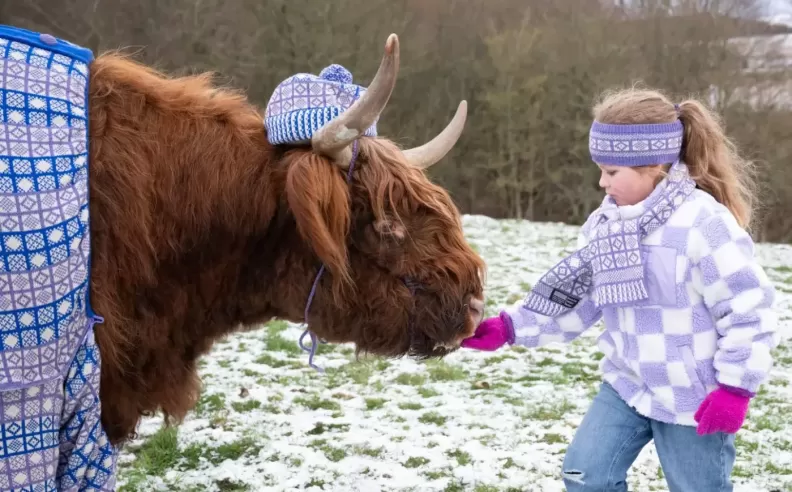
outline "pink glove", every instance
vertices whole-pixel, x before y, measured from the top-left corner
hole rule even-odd
[[[473,337],[464,340],[461,345],[462,347],[485,351],[495,351],[507,343],[511,344],[514,343],[514,333],[511,320],[505,312],[502,312],[499,317],[494,317],[484,320],[478,327]]]
[[[753,394],[741,389],[722,386],[709,394],[700,406],[694,416],[694,420],[698,422],[697,433],[703,435],[718,432],[723,432],[732,434],[737,432],[743,424],[751,398]]]

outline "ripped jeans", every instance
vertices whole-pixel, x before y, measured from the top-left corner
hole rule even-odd
[[[720,433],[698,436],[695,427],[669,424],[646,418],[627,405],[609,384],[603,382],[566,453],[562,471],[564,483],[569,492],[624,492],[628,491],[626,479],[628,470],[644,446],[653,439],[664,474],[670,492],[732,492],[733,488],[730,477],[735,457],[735,435]]]

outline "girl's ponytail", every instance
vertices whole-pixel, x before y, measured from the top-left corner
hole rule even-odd
[[[698,187],[707,192],[729,209],[742,227],[749,228],[755,205],[755,173],[753,163],[740,157],[734,144],[726,135],[718,116],[697,100],[689,99],[675,106],[661,91],[648,89],[631,88],[617,91],[606,91],[594,108],[593,113],[596,120],[604,123],[619,124],[668,123],[680,118],[685,130],[681,155]]]
[[[678,105],[677,111],[685,129],[682,151],[682,159],[687,165],[691,175],[701,189],[709,193],[719,202],[728,208],[742,227],[748,228],[751,222],[755,204],[755,171],[753,163],[741,157],[732,141],[727,137],[718,116],[696,100],[686,100]]]

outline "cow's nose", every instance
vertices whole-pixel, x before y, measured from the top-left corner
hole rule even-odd
[[[469,309],[474,319],[476,327],[483,320],[485,303],[483,299],[471,297],[469,304]]]

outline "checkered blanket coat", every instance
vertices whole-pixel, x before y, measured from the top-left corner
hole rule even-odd
[[[507,309],[515,330],[515,343],[527,347],[571,341],[600,320],[604,319],[604,332],[599,336],[598,345],[604,356],[600,366],[605,378],[629,405],[645,416],[662,422],[695,426],[693,415],[707,394],[721,384],[755,392],[767,376],[772,364],[771,350],[780,342],[776,332],[777,319],[773,310],[774,288],[754,257],[754,243],[727,209],[702,190],[695,190],[662,227],[645,237],[641,245],[646,262],[646,280],[649,299],[626,306],[598,309],[590,297],[582,299],[573,310],[554,317],[539,315],[519,303]],[[622,218],[630,218],[643,210],[638,205],[619,208]],[[588,223],[581,228],[580,248],[590,241]]]
[[[99,395],[100,355],[94,339],[93,324],[100,320],[90,308],[89,296],[90,220],[88,202],[88,67],[93,53],[50,36],[6,26],[0,28],[0,490],[22,491],[87,490],[114,490],[115,453],[101,425]]]

